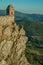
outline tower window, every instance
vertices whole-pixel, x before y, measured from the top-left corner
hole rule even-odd
[[[11,12],[11,15],[13,15],[13,12]]]

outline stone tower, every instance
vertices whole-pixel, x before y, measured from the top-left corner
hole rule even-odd
[[[7,8],[6,13],[7,15],[14,16],[14,9],[12,5],[9,5]]]

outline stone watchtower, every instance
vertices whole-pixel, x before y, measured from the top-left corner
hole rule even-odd
[[[11,5],[9,5],[6,10],[6,14],[12,16],[14,16],[14,7]]]
[[[15,20],[14,11],[14,7],[11,5],[9,5],[6,10],[6,16],[0,16],[0,25],[4,26],[8,24],[8,25],[11,24],[13,24],[11,23],[15,21],[14,18]]]

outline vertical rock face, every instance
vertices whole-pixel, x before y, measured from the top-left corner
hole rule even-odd
[[[25,35],[25,32],[22,26],[21,29],[14,21],[10,22],[9,20],[9,24],[4,25],[3,22],[4,22],[4,20],[0,26],[0,65],[30,65],[27,61],[27,59],[25,57],[25,51],[26,43],[28,39]],[[10,13],[11,15],[11,10]],[[5,23],[7,22],[6,20]],[[0,23],[1,23],[1,22],[0,21]],[[2,25],[2,24],[3,24],[3,25]]]

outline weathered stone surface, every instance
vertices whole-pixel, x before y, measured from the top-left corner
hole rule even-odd
[[[4,45],[5,43],[6,45],[6,40],[3,40],[0,44],[0,51]]]
[[[2,26],[0,26],[0,36],[2,36]]]
[[[10,52],[13,44],[13,41],[9,40],[11,41],[7,41],[5,45],[4,45],[2,49],[2,53],[5,59],[6,59]]]
[[[20,35],[25,35],[25,30],[24,32],[23,26],[20,30]]]
[[[8,63],[4,60],[3,59],[0,63],[0,65],[8,65]]]
[[[4,30],[3,34],[4,32],[4,35],[11,36],[12,30],[11,31],[10,27],[8,27]]]
[[[2,36],[2,40],[7,40],[8,38],[8,36],[4,34]]]
[[[26,43],[28,39],[25,34],[25,29],[24,31],[23,27],[18,26],[14,21],[14,14],[13,16],[14,12],[14,11],[11,10],[10,13],[8,12],[10,15],[4,16],[0,16],[0,65],[30,65],[27,61],[26,56],[25,58],[25,53]],[[11,9],[12,9],[12,8],[11,7]]]

